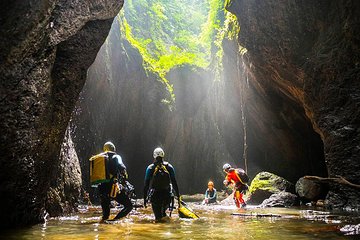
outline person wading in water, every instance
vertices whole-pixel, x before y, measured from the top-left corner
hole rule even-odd
[[[148,199],[151,201],[152,209],[154,213],[156,221],[165,220],[166,215],[166,211],[170,206],[172,201],[174,201],[173,194],[179,199],[180,199],[179,191],[175,176],[175,172],[173,167],[170,163],[163,161],[165,154],[162,148],[156,148],[153,153],[154,162],[147,167],[145,175],[144,194],[144,205],[145,209]]]
[[[230,164],[227,163],[223,165],[223,169],[226,174],[227,174],[224,181],[224,185],[227,186],[231,184],[234,186],[234,199],[235,203],[238,208],[242,208],[246,207],[246,204],[243,198],[243,195],[248,188],[247,183],[249,179],[247,175],[243,169],[239,168],[235,169],[236,168],[232,168]]]
[[[103,147],[103,152],[90,158],[90,174],[91,184],[98,187],[99,192],[101,201],[102,213],[102,217],[101,222],[108,221],[112,221],[120,219],[124,217],[133,209],[133,205],[126,193],[126,187],[124,184],[128,178],[128,176],[125,165],[123,164],[122,159],[116,152],[115,145],[111,142],[106,142]],[[116,201],[124,206],[123,208],[113,219],[109,220],[110,213],[110,209],[111,199]]]

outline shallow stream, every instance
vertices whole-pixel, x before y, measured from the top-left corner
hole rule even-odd
[[[14,230],[2,234],[1,239],[52,239],[56,240],[73,239],[171,239],[291,239],[360,239],[360,235],[350,235],[352,226],[360,223],[359,213],[321,211],[307,208],[267,208],[259,209],[250,207],[246,209],[237,209],[232,206],[222,206],[218,205],[206,206],[195,204],[189,204],[202,218],[196,220],[184,219],[179,219],[176,211],[172,212],[172,219],[164,223],[154,223],[151,208],[134,210],[127,218],[117,222],[105,224],[99,224],[101,212],[100,207],[90,208],[83,206],[80,210],[79,214],[67,217],[51,218],[43,224],[36,225],[30,228]]]

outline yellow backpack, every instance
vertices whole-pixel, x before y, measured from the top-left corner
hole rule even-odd
[[[104,152],[91,157],[89,160],[90,162],[90,182],[92,187],[96,187],[101,183],[110,181],[110,179],[107,167],[108,157],[109,159],[108,153]]]

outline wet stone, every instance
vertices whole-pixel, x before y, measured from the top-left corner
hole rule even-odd
[[[285,179],[272,173],[266,172],[259,172],[252,181],[249,190],[249,197],[248,204],[261,204],[264,200],[269,198],[272,194],[277,193],[284,191],[294,193],[294,185]]]
[[[339,230],[344,233],[346,234],[344,235],[360,235],[360,224],[356,224],[358,225],[346,225]]]
[[[288,207],[295,206],[299,205],[299,201],[297,195],[287,192],[281,192],[273,194],[267,199],[265,199],[261,205],[261,207]]]
[[[308,179],[300,178],[297,182],[295,186],[296,192],[302,200],[307,201],[316,201],[325,197],[327,190],[325,186],[324,185]]]

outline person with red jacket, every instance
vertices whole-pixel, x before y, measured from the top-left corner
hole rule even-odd
[[[224,181],[224,185],[227,186],[231,184],[234,186],[234,199],[235,203],[238,208],[242,208],[246,207],[246,204],[243,198],[243,195],[248,188],[247,184],[246,184],[248,181],[248,177],[243,169],[239,168],[235,169],[236,168],[232,168],[230,164],[226,163],[223,167],[224,172],[226,172],[226,177]]]

